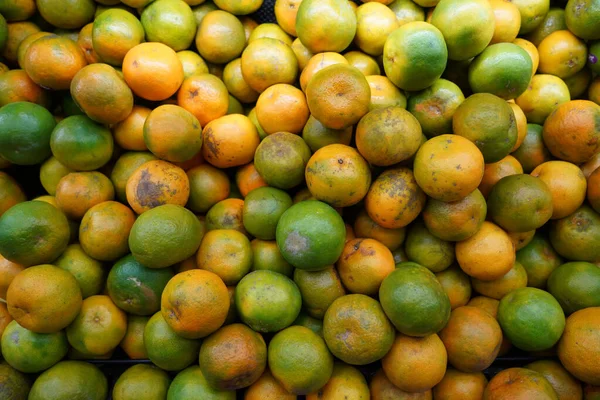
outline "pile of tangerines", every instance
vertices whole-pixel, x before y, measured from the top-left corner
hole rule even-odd
[[[96,399],[134,400],[293,399],[489,399],[600,399],[600,0],[569,0],[551,5],[548,0],[365,0],[359,4],[346,0],[275,0],[276,23],[258,24],[251,16],[264,4],[259,0],[0,0],[0,398],[37,400]],[[140,360],[111,383],[92,361],[112,358]],[[538,360],[491,375],[488,370],[498,356],[520,354]],[[35,197],[21,170],[34,168],[46,194]]]

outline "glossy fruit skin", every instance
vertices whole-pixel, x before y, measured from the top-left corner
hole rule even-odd
[[[596,295],[600,282],[600,269],[593,264],[585,262],[570,262],[562,265],[555,269],[548,279],[548,290],[558,301],[566,314],[571,314],[581,309],[600,306],[600,297]]]

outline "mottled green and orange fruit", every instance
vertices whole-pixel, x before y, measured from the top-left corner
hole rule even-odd
[[[126,192],[127,200],[132,209],[139,214],[161,205],[170,204],[185,206],[188,200],[190,191],[189,180],[184,170],[166,161],[158,160],[146,162],[136,169],[127,181]]]
[[[94,171],[92,172],[77,172],[69,173],[60,180],[57,186],[55,195],[58,208],[69,218],[73,220],[80,220],[90,208],[103,202],[114,200],[114,188],[111,181],[104,174]]]

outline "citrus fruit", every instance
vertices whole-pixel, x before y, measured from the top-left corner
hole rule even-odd
[[[571,97],[567,86],[563,80],[556,76],[545,74],[535,74],[532,78],[527,88],[516,100],[517,105],[523,110],[529,123],[543,124],[550,113],[559,105],[570,101]]]
[[[37,9],[45,21],[58,28],[69,29],[74,29],[82,27],[93,19],[96,8],[96,3],[91,0],[69,0],[64,2],[53,0],[40,0],[36,2]]]
[[[565,317],[560,305],[551,294],[536,288],[519,288],[504,296],[500,302],[498,310],[498,320],[504,333],[513,345],[523,350],[530,351],[538,351],[548,349],[558,342],[563,332],[565,325]]]
[[[383,369],[381,369],[372,377],[370,384],[371,399],[374,400],[408,399],[415,400],[432,400],[432,391],[428,390],[420,392],[407,392],[402,390],[393,384],[386,376]]]
[[[321,122],[324,126],[334,129],[343,129],[358,122],[369,110],[370,98],[370,87],[364,75],[357,68],[343,64],[334,64],[322,69],[313,76],[306,88],[306,95],[309,109],[312,116]]]
[[[230,303],[227,288],[221,279],[215,274],[209,271],[194,269],[176,274],[166,285],[161,295],[161,312],[168,325],[180,336],[190,339],[198,339],[209,335],[223,325],[229,309]]]
[[[565,18],[565,10],[561,8],[551,7],[540,24],[532,31],[527,35],[527,39],[537,47],[541,41],[550,34],[558,30],[563,30],[567,29]]]
[[[393,251],[399,248],[404,241],[406,233],[405,228],[389,229],[385,228],[379,225],[372,219],[369,216],[365,209],[362,209],[358,214],[355,219],[353,227],[353,230],[356,236],[362,238],[370,238],[378,241]]]
[[[160,297],[169,280],[173,277],[173,272],[170,268],[158,269],[154,269],[148,268],[136,261],[132,255],[127,255],[116,262],[109,272],[107,280],[107,291],[111,298],[118,307],[131,314],[138,315],[152,315],[160,309]]]
[[[599,191],[600,187],[599,181],[600,175],[600,169],[596,169],[588,178],[587,196],[588,201],[592,207],[596,212],[600,212],[600,195]]]
[[[23,202],[27,200],[25,194],[17,182],[9,175],[3,172],[0,172],[0,188],[2,188],[2,192],[0,194],[0,218],[5,211],[6,211],[16,204]]]
[[[45,107],[49,107],[49,96],[48,91],[35,84],[23,69],[13,69],[0,74],[0,107],[10,103],[25,101],[37,104]]]
[[[454,398],[454,397],[469,400],[482,399],[483,397],[484,390],[488,382],[485,376],[480,372],[469,373],[450,368],[448,368],[441,382],[433,388],[433,394],[437,400],[437,398],[443,399]]]
[[[287,391],[294,394],[307,394],[318,390],[324,386],[332,375],[334,360],[323,339],[309,329],[301,326],[292,326],[277,333],[271,340],[268,346],[268,365],[271,372]]]
[[[302,301],[299,289],[293,281],[285,276],[269,270],[258,270],[247,275],[236,285],[235,298],[235,304],[239,315],[242,321],[258,332],[277,332],[293,323],[300,311]]]
[[[483,196],[480,191],[476,189],[464,198],[454,202],[445,202],[433,199],[429,199],[423,211],[423,220],[426,227],[431,234],[445,241],[460,241],[465,240],[477,233],[485,220],[487,212],[487,205]]]
[[[130,12],[116,8],[112,8],[107,10],[96,17],[93,23],[91,35],[92,45],[92,49],[100,60],[114,66],[120,66],[125,56],[130,49],[144,41],[144,29],[140,21]]]
[[[454,245],[447,241],[443,240],[432,234],[422,222],[419,221],[412,224],[408,229],[404,246],[408,259],[427,268],[433,272],[439,272],[444,270],[450,266],[455,260],[454,249]]]
[[[588,161],[597,151],[600,142],[596,139],[600,132],[597,126],[597,121],[600,114],[600,106],[592,102],[585,100],[574,100],[560,105],[549,115],[544,124],[543,138],[548,150],[557,158],[574,163],[580,163]],[[558,132],[567,129],[573,134],[565,136],[560,136]]]
[[[365,77],[372,76],[379,76],[381,73],[381,68],[377,61],[374,57],[367,54],[361,51],[352,50],[344,54],[344,57],[350,65],[358,69]],[[395,92],[396,94],[399,92]]]
[[[178,105],[193,114],[198,120],[200,125],[204,126],[213,120],[226,114],[229,104],[229,99],[227,89],[224,83],[219,78],[206,73],[199,75],[194,75],[186,78],[182,84],[177,96]],[[199,96],[200,92],[203,95]]]
[[[71,346],[82,353],[93,355],[100,355],[105,354],[117,347],[125,335],[127,326],[127,317],[125,313],[115,305],[109,296],[103,295],[94,295],[83,300],[80,312],[73,322],[66,329],[67,337]]]
[[[551,160],[552,156],[544,144],[543,137],[543,129],[540,125],[532,124],[527,124],[527,134],[521,146],[514,152],[512,154],[522,166],[524,173],[531,173],[538,165]]]
[[[486,199],[487,198],[495,184],[503,178],[507,176],[522,174],[523,172],[523,168],[517,159],[513,155],[509,155],[494,163],[489,163],[485,165],[484,174],[483,178],[478,188]]]
[[[295,269],[283,258],[275,241],[266,241],[258,239],[253,239],[251,243],[253,259],[251,270],[269,270],[280,273],[289,277],[291,277]]]
[[[516,260],[526,269],[528,286],[532,287],[543,288],[546,286],[546,282],[551,274],[561,263],[561,258],[552,247],[548,238],[540,233],[536,233],[530,242],[516,253]]]
[[[97,122],[105,124],[114,124],[123,120],[129,116],[133,108],[133,94],[119,73],[112,67],[106,64],[101,64],[97,63],[82,68],[73,78],[70,88],[74,101],[81,110],[85,112],[88,117]]]
[[[151,317],[145,316],[128,315],[127,320],[127,331],[122,341],[121,341],[120,346],[130,359],[135,360],[148,358],[144,341],[144,330],[148,321]]]
[[[488,197],[488,214],[492,220],[504,229],[510,232],[527,232],[538,228],[545,224],[552,216],[553,210],[553,202],[552,193],[544,181],[534,176],[522,174],[507,176],[499,180],[493,187]]]
[[[418,185],[414,175],[410,169],[401,167],[399,168],[392,168],[385,171],[374,180],[365,198],[365,208],[370,218],[384,228],[393,229],[401,228],[407,225],[411,222],[419,215],[425,204],[426,196],[422,189]]]
[[[386,75],[393,83],[401,89],[411,91],[422,90],[432,85],[436,80],[440,78],[446,67],[448,56],[448,50],[442,34],[439,29],[432,25],[421,21],[415,21],[403,25],[391,33],[386,40],[383,51],[383,64]]]
[[[18,49],[22,41],[23,41],[29,36],[35,33],[39,33],[41,30],[34,22],[24,21],[8,23],[5,21],[3,33],[3,39],[4,45],[1,54],[5,60],[9,62],[18,63]]]
[[[361,119],[356,128],[356,145],[358,150],[369,163],[379,166],[389,166],[408,159],[413,156],[421,145],[422,132],[417,119],[407,111],[400,107],[388,107],[372,110]]]
[[[595,244],[600,236],[600,216],[588,206],[584,205],[567,217],[554,221],[550,228],[549,234],[552,245],[558,254],[568,259],[572,260],[594,262],[600,260],[600,251]]]
[[[223,280],[226,285],[235,285],[249,272],[252,265],[252,252],[249,240],[244,234],[238,231],[230,229],[219,229],[215,230],[211,230],[204,235],[196,258],[198,267],[216,274]]]
[[[525,368],[533,370],[543,375],[553,387],[559,399],[580,399],[583,393],[581,383],[574,378],[559,362],[552,360],[538,360],[526,365]]]
[[[327,51],[341,52],[349,46],[354,38],[357,30],[357,18],[354,10],[346,0],[303,0],[300,4],[296,17],[296,30],[298,37],[302,43],[311,52],[316,54]]]
[[[108,386],[107,379],[97,366],[81,361],[62,361],[55,365],[38,376],[32,386],[28,398],[32,400],[48,400],[54,398],[62,398],[66,399],[71,398],[83,397],[90,400],[102,400],[108,397]]]
[[[237,198],[229,198],[219,202],[209,209],[208,213],[206,215],[206,230],[225,229],[233,229],[245,234],[247,234],[243,224],[243,211],[244,201]]]
[[[367,75],[366,78],[371,90],[371,102],[368,110],[373,110],[379,108],[384,108],[396,106],[402,108],[406,108],[407,100],[406,96],[392,83],[390,79],[385,76],[377,75]]]
[[[200,244],[202,234],[200,222],[194,214],[180,206],[168,204],[151,209],[138,217],[131,230],[129,238],[129,246],[133,255],[137,261],[150,268],[164,268],[186,259],[196,252]]]
[[[314,318],[323,319],[326,311],[330,306],[334,300],[346,294],[346,291],[335,267],[331,266],[319,271],[308,271],[300,269],[295,269],[293,276],[294,281],[297,285],[302,296],[303,304],[308,314]]]
[[[237,114],[223,116],[212,121],[205,126],[202,133],[203,141],[202,154],[205,160],[211,164],[219,168],[225,168],[239,166],[247,164],[253,160],[255,152],[260,142],[257,130],[248,117]]]
[[[114,146],[113,139],[109,129],[93,121],[88,116],[76,115],[65,118],[59,122],[54,129],[50,138],[50,146],[53,154],[56,159],[68,168],[79,171],[91,171],[99,168],[105,165],[110,159],[112,155]]]
[[[15,205],[5,212],[0,218],[0,253],[8,260],[22,265],[26,267],[50,262],[56,259],[66,248],[69,241],[69,225],[65,216],[55,207],[47,203],[36,201],[24,202]]]
[[[140,398],[156,400],[166,398],[168,389],[171,381],[167,373],[152,365],[138,364],[132,366],[122,373],[116,381],[112,391],[112,396],[114,400],[131,400]]]
[[[399,389],[410,392],[421,392],[429,390],[441,381],[446,371],[447,355],[444,345],[436,333],[423,337],[413,337],[402,334],[397,335],[390,351],[382,360],[382,366],[386,376]]]
[[[8,363],[2,362],[0,365],[0,393],[8,399],[26,399],[30,390],[31,383],[28,377],[24,374],[11,367]]]
[[[307,400],[318,400],[322,399],[327,400],[341,398],[340,395],[349,398],[370,398],[370,394],[366,379],[360,371],[353,367],[336,361],[333,369],[332,376],[325,386],[318,391],[307,395]]]
[[[72,274],[60,268],[47,264],[44,264],[29,268],[16,276],[9,287],[6,298],[8,310],[11,316],[23,327],[37,333],[52,333],[60,331],[72,322],[80,311],[82,300],[80,288]]]
[[[535,371],[523,368],[509,368],[502,371],[492,378],[485,389],[483,396],[484,399],[495,400],[513,399],[517,398],[528,399],[532,399],[537,398],[542,399],[557,400],[558,398],[553,388],[543,375]]]
[[[2,335],[2,350],[3,358],[14,368],[22,372],[29,373],[36,373],[47,369],[58,362],[66,355],[68,348],[68,344],[65,333],[61,331],[53,333],[35,333],[21,326],[14,320],[6,326]]]
[[[69,219],[79,221],[91,207],[103,202],[112,200],[114,197],[114,189],[111,181],[104,175],[95,171],[90,172],[75,172],[65,175],[59,182],[56,189],[56,205]]]
[[[521,0],[513,0],[512,2],[519,10],[521,17],[521,26],[519,32],[520,35],[529,33],[538,27],[542,23],[545,16],[548,12],[550,7],[550,2],[547,0],[537,0],[528,2]]]
[[[587,65],[593,72],[598,73],[600,70],[600,64],[598,61],[600,54],[600,41],[595,41],[590,43],[588,50],[588,58]]]
[[[384,245],[376,240],[367,238],[368,239],[352,239],[347,241],[343,251],[338,261],[337,266],[342,282],[347,289],[352,293],[358,293],[368,295],[373,295],[377,293],[383,279],[393,271],[395,267],[394,259],[390,250]]]
[[[69,173],[74,172],[70,168],[66,167],[62,164],[56,158],[52,156],[43,163],[40,168],[40,181],[42,185],[48,194],[54,196],[56,193],[56,188],[60,179]]]
[[[296,400],[297,396],[286,391],[283,387],[273,376],[267,369],[256,382],[249,386],[244,395],[244,400]]]
[[[41,163],[50,156],[50,139],[52,131],[56,124],[50,112],[43,107],[36,104],[22,101],[7,104],[0,108],[0,124],[3,128],[0,134],[0,156],[14,164],[21,165],[29,165]]]
[[[259,123],[265,133],[270,134],[282,131],[299,134],[302,130],[309,116],[309,111],[304,94],[301,90],[294,87],[288,84],[276,84],[271,86],[261,93],[256,104],[256,116]],[[287,117],[283,122],[280,117],[285,113]]]
[[[189,366],[198,359],[200,344],[199,340],[185,338],[177,334],[169,325],[165,320],[161,312],[157,312],[149,320],[144,330],[143,340],[147,353],[148,358],[157,366],[162,369],[168,371],[178,371]]]
[[[177,92],[184,79],[183,67],[175,51],[166,45],[158,42],[142,43],[131,48],[124,57],[122,66],[123,76],[128,85],[136,95],[145,99],[155,101],[165,100]]]
[[[205,212],[218,202],[227,198],[230,193],[230,183],[226,174],[222,171],[208,164],[202,164],[187,171],[188,178],[190,183],[190,194],[187,207],[196,212]]]
[[[441,0],[435,8],[431,17],[431,24],[441,31],[448,47],[448,58],[454,60],[466,60],[477,55],[483,51],[492,39],[494,32],[495,20],[493,10],[489,2],[478,0]]]
[[[423,133],[428,137],[452,133],[452,118],[457,109],[465,98],[460,88],[454,83],[445,79],[438,79],[429,87],[417,93],[412,94],[409,98],[407,107],[408,111],[415,116],[421,126]]]
[[[505,295],[518,288],[526,287],[528,283],[527,278],[527,273],[523,266],[517,261],[516,261],[513,266],[505,275],[498,279],[490,281],[479,280],[475,278],[471,278],[472,288],[479,293],[485,296],[499,300],[503,298]]]
[[[600,7],[597,2],[588,0],[570,0],[565,7],[565,22],[569,30],[582,39],[591,40],[595,40],[600,39],[600,30],[597,26],[598,21],[600,18]]]
[[[242,77],[253,90],[260,93],[264,91],[270,86],[279,83],[293,84],[297,78],[298,72],[298,62],[293,50],[288,46],[277,39],[269,38],[261,38],[249,43],[242,53],[241,60],[241,67]]]
[[[258,239],[267,240],[271,240],[275,239],[276,227],[280,217],[292,204],[292,199],[287,193],[279,189],[268,187],[261,187],[252,191],[245,197],[244,202],[243,223],[247,231]]]
[[[42,87],[57,90],[62,90],[69,89],[72,80],[78,71],[84,67],[87,63],[84,53],[78,45],[73,41],[67,38],[56,35],[48,35],[38,39],[31,43],[24,57],[23,65],[24,69],[33,81]]]
[[[377,56],[383,54],[384,45],[389,34],[399,27],[399,22],[394,12],[383,4],[376,2],[370,2],[359,6],[356,11],[357,27],[354,42],[361,50],[370,55]]]
[[[530,57],[525,50],[512,43],[497,43],[488,47],[476,57],[469,67],[469,83],[474,93],[490,93],[505,99],[512,99],[516,98],[524,92],[527,88],[533,72],[533,65]]]
[[[324,316],[323,327],[324,339],[333,355],[347,363],[355,365],[364,365],[380,359],[388,352],[392,345],[395,335],[394,328],[386,316],[378,302],[362,294],[352,294],[337,298],[330,306]]]
[[[551,74],[563,79],[571,77],[581,70],[585,66],[587,50],[583,41],[567,30],[560,30],[552,33],[542,40],[538,46],[539,56],[539,72],[546,74]]]
[[[479,372],[489,367],[497,356],[502,340],[502,331],[496,319],[480,308],[469,306],[465,306],[454,309],[446,326],[440,331],[439,336],[447,350],[449,362],[456,368],[464,372]]]
[[[68,246],[64,253],[53,263],[58,267],[64,269],[71,273],[75,278],[81,290],[82,296],[84,299],[90,296],[95,295],[100,293],[104,287],[106,274],[104,269],[102,263],[92,258],[85,253],[81,245],[75,243]]]
[[[0,298],[6,299],[7,290],[9,286],[12,281],[25,267],[19,264],[10,261],[0,254]]]
[[[548,279],[548,290],[559,302],[566,314],[571,314],[581,309],[600,306],[600,297],[596,296],[600,282],[600,269],[591,263],[583,262],[568,262],[560,266],[554,270]]]
[[[283,189],[288,189],[298,185],[304,181],[305,168],[310,158],[310,150],[308,146],[299,136],[286,132],[279,132],[266,137],[256,149],[255,158],[255,168],[266,183],[272,186]]]
[[[200,351],[199,359],[202,372],[207,381],[213,387],[220,390],[235,390],[249,386],[261,377],[267,363],[267,347],[261,335],[242,324],[233,324],[225,326],[204,339]]]
[[[453,309],[466,305],[469,301],[472,292],[471,283],[468,275],[467,275],[457,266],[455,265],[435,274],[438,281],[447,295],[449,299],[452,311]]]
[[[352,137],[352,126],[341,130],[332,129],[325,127],[322,123],[310,115],[307,121],[303,128],[302,134],[302,138],[313,152],[315,152],[321,148],[331,144],[335,144],[350,145]]]
[[[440,135],[429,139],[417,152],[414,161],[414,174],[417,183],[426,194],[437,200],[449,202],[461,200],[478,187],[483,176],[484,168],[484,157],[478,147],[468,139],[457,135]]]
[[[507,156],[514,146],[518,136],[518,132],[515,117],[509,105],[500,98],[488,93],[478,93],[470,96],[459,106],[454,115],[452,123],[454,133],[470,140],[477,146],[483,155],[486,163],[496,162]],[[489,121],[495,121],[494,125]]]
[[[462,270],[470,276],[480,280],[493,280],[501,278],[513,267],[515,259],[515,254],[513,245],[510,238],[504,230],[489,221],[485,221],[477,232],[467,239],[457,243],[455,249],[457,260]]]
[[[196,399],[233,400],[237,399],[235,391],[224,391],[213,388],[208,382],[204,376],[199,366],[195,365],[187,368],[177,374],[173,380],[169,388],[167,399],[172,400]]]
[[[506,42],[510,43],[515,40],[519,32],[521,23],[521,16],[518,8],[512,3],[499,0],[492,0],[490,4],[494,13],[495,25],[494,33],[490,44]]]
[[[379,290],[379,299],[386,314],[399,332],[408,335],[422,337],[438,332],[445,326],[450,316],[450,302],[441,285],[435,278],[434,274],[424,267],[414,263],[398,267],[384,279]],[[420,291],[412,291],[407,289],[419,285]]]
[[[201,126],[197,118],[191,113],[184,108],[179,106],[166,104],[158,107],[151,111],[145,121],[143,131],[144,142],[150,151],[159,158],[172,162],[184,162],[189,160],[200,151],[202,144]]]
[[[236,58],[226,65],[223,71],[223,81],[229,93],[235,97],[240,101],[244,103],[250,103],[255,101],[259,98],[259,93],[252,89],[244,79],[241,68],[241,58]]]
[[[345,239],[345,228],[343,220],[333,208],[320,201],[305,201],[295,204],[284,212],[277,225],[276,234],[277,243],[284,258],[297,268],[308,270],[318,270],[334,263],[342,253]]]
[[[564,333],[558,345],[558,355],[561,362],[566,369],[577,378],[582,381],[593,385],[600,385],[600,380],[599,365],[597,362],[599,354],[600,333],[598,329],[598,322],[600,319],[600,307],[591,307],[580,310],[572,314],[568,317]]]

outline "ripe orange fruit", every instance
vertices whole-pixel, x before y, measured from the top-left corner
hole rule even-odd
[[[331,144],[320,149],[313,154],[306,165],[305,176],[307,185],[312,195],[317,199],[336,207],[345,207],[353,205],[363,199],[369,189],[371,182],[371,174],[368,164],[356,150],[348,146],[339,144]]]
[[[9,175],[1,171],[0,172],[0,216],[10,208],[16,204],[20,203],[27,200],[25,194],[18,183]]]
[[[306,96],[311,114],[328,128],[337,129],[343,129],[358,122],[369,110],[370,99],[371,95],[369,85],[363,74],[355,68],[345,64],[336,64],[326,67],[315,74],[306,87]]]
[[[484,390],[488,382],[484,374],[480,372],[469,373],[450,368],[448,368],[441,382],[433,388],[433,394],[436,399],[449,399],[460,398],[466,400],[478,400],[483,398]]]
[[[480,150],[468,139],[455,135],[440,135],[430,139],[420,147],[416,154],[414,162],[414,175],[417,183],[424,192],[434,199],[447,202],[460,200],[465,197],[478,187],[482,179],[484,171],[484,158]]]
[[[184,80],[178,93],[177,98],[177,103],[196,117],[202,127],[209,123],[209,122],[226,114],[229,104],[229,98],[226,86],[219,78],[209,74],[202,74],[189,77]]]
[[[568,30],[559,30],[550,34],[540,42],[538,46],[539,56],[539,72],[545,74],[551,74],[563,79],[574,75],[578,72],[585,66],[587,51],[584,41],[576,36]]]
[[[229,295],[226,287],[222,280],[215,274],[209,271],[198,269],[179,273],[169,281],[162,294],[161,301],[161,312],[168,325],[179,335],[186,338],[201,338],[207,336],[218,329],[224,322],[230,307]]]
[[[227,168],[247,164],[253,160],[255,152],[260,142],[257,130],[247,116],[236,114],[228,115],[215,119],[205,126],[202,133],[203,137],[203,143],[202,152],[204,159],[213,165],[219,168]]]
[[[479,293],[485,296],[499,300],[503,298],[507,294],[519,288],[526,287],[528,283],[527,278],[527,273],[523,266],[517,260],[512,268],[502,277],[498,279],[490,281],[485,281],[474,278],[471,279],[473,289]]]
[[[252,254],[250,242],[244,234],[238,231],[230,229],[217,229],[208,231],[204,236],[197,254],[196,260],[198,268],[212,272],[219,276],[223,280],[226,285],[235,285],[250,271],[252,264]]]
[[[370,55],[375,56],[379,56],[383,54],[383,50],[386,40],[391,33],[400,26],[395,13],[385,5],[377,2],[369,2],[359,6],[356,11],[357,27],[354,42],[361,50]]]
[[[389,229],[385,228],[377,224],[368,214],[364,208],[358,214],[355,219],[353,227],[353,230],[356,236],[360,238],[370,238],[378,241],[393,251],[399,248],[404,241],[406,234],[405,228]]]
[[[177,92],[184,79],[183,67],[174,50],[167,46],[161,43],[154,42],[152,43],[142,43],[130,49],[124,57],[122,67],[124,79],[135,94],[145,99],[155,101],[165,100]]]
[[[586,180],[580,168],[573,164],[561,161],[548,161],[537,166],[531,173],[531,175],[540,179],[547,185],[551,193],[553,206],[552,219],[558,219],[566,217],[575,211],[583,204],[587,187]]]
[[[80,30],[77,40],[77,43],[83,52],[88,63],[89,64],[100,62],[100,58],[93,48],[93,40],[92,36],[93,28],[93,23],[89,23]],[[24,60],[25,51],[22,57]]]
[[[15,276],[17,276],[25,267],[19,264],[10,261],[0,254],[0,298],[6,299],[6,294],[7,290]]]
[[[184,162],[189,160],[200,151],[202,144],[202,129],[198,120],[193,114],[182,107],[176,105],[166,104],[156,108],[150,112],[145,121],[143,131],[144,141],[150,151],[159,158],[172,162]]]
[[[382,358],[391,349],[395,335],[394,327],[389,321],[379,303],[366,295],[358,294],[352,294],[340,297],[332,303],[325,314],[323,324],[323,335],[328,347],[333,354],[344,362],[355,365],[363,365],[371,363]]]
[[[456,244],[456,258],[462,270],[470,276],[482,280],[493,280],[501,278],[513,267],[515,259],[515,251],[512,243],[506,232],[496,225],[485,220],[478,232],[469,238]]]
[[[553,387],[559,399],[573,400],[582,398],[583,392],[580,382],[569,373],[559,362],[552,360],[538,360],[526,365],[525,368],[533,370],[543,375]]]
[[[558,345],[558,355],[561,362],[566,369],[577,378],[587,383],[594,385],[600,385],[600,365],[598,361],[600,358],[600,330],[597,328],[600,320],[600,307],[590,307],[578,311],[572,314],[568,317],[563,335]]]
[[[31,44],[25,55],[24,64],[24,68],[27,73],[34,82],[43,87],[56,90],[64,90],[69,88],[74,77],[87,63],[84,53],[76,43],[69,39],[55,35],[48,35],[38,39]]]
[[[373,377],[370,383],[371,400],[376,400],[432,400],[432,391],[428,390],[420,392],[407,392],[400,389],[391,382],[386,376],[383,369],[380,369]]]
[[[297,36],[296,25],[296,19],[299,7],[302,1],[303,0],[276,0],[274,7],[274,11],[277,23],[286,33],[295,37]]]
[[[243,224],[243,212],[244,202],[242,199],[234,198],[228,198],[219,202],[209,209],[208,213],[206,215],[206,230],[227,229],[233,229],[247,235],[247,233]]]
[[[254,163],[249,163],[249,164],[239,167],[236,172],[235,179],[236,184],[242,195],[244,197],[251,191],[260,187],[269,186],[260,175],[256,169]]]
[[[481,308],[465,306],[454,309],[447,325],[440,331],[439,335],[448,353],[448,361],[456,368],[465,372],[480,372],[489,367],[497,356],[502,340],[502,331],[496,319]]]
[[[393,384],[402,390],[410,392],[423,392],[431,389],[441,381],[446,372],[447,354],[443,343],[436,333],[425,337],[417,338],[398,333],[390,350],[382,360],[382,366],[386,376]]]
[[[306,400],[331,400],[340,398],[370,398],[370,394],[366,379],[362,373],[357,369],[344,363],[335,362],[331,377],[325,386],[318,391],[307,395]]]
[[[329,51],[340,52],[349,46],[355,36],[357,23],[355,11],[350,5],[351,3],[345,0],[329,0],[325,1],[315,0],[303,0],[299,7],[296,17],[296,29],[298,37],[303,44],[313,53],[317,53]]]
[[[340,54],[333,52],[325,52],[316,54],[309,59],[300,76],[300,86],[302,91],[306,92],[306,88],[309,82],[316,73],[325,68],[331,65],[338,64],[349,64],[346,58]]]
[[[371,164],[379,166],[390,166],[411,158],[417,151],[421,145],[422,133],[418,120],[410,113],[404,109],[397,107],[379,108],[371,111],[361,118],[357,126],[355,139],[357,149]]]
[[[600,213],[600,168],[598,168],[589,176],[588,180],[587,197],[588,201],[592,207],[596,212]]]
[[[561,104],[549,115],[544,124],[543,137],[548,150],[557,158],[574,163],[582,163],[588,161],[597,151],[600,146],[599,133],[597,122],[600,114],[600,106],[592,102],[585,100],[575,100]],[[564,136],[559,133],[565,130],[568,130],[572,134]]]
[[[372,295],[378,292],[382,281],[390,273],[395,269],[395,265],[392,253],[388,248],[381,243],[373,239],[354,239],[347,242],[337,264],[337,267],[342,281],[345,287],[352,293],[356,293]]]
[[[25,101],[38,104],[44,107],[49,106],[49,99],[48,92],[36,84],[28,75],[24,70],[14,69],[16,70],[10,70],[0,74],[0,107],[10,103]]]
[[[115,124],[127,118],[132,112],[134,99],[133,94],[119,73],[112,67],[106,64],[96,63],[87,66],[83,68],[74,76],[70,86],[70,91],[77,106],[89,116],[92,120],[105,124]]]
[[[107,201],[98,204],[90,208],[83,217],[79,230],[79,240],[82,247],[86,253],[97,260],[106,261],[113,261],[127,254],[129,250],[128,239],[130,230],[135,220],[135,215],[128,207],[120,203],[112,201]]]
[[[517,159],[511,155],[509,155],[494,163],[489,163],[485,165],[484,174],[481,182],[478,188],[486,199],[487,198],[494,185],[501,179],[510,175],[517,175],[523,173],[523,168]]]
[[[204,339],[200,351],[199,359],[202,372],[206,379],[212,387],[221,390],[237,390],[251,385],[260,378],[267,364],[267,347],[260,333],[255,332],[244,324],[237,323],[225,326]]]
[[[450,304],[452,310],[467,305],[471,296],[472,291],[470,279],[458,266],[455,265],[435,274],[438,281],[449,298]]]
[[[180,168],[168,162],[160,160],[156,160],[146,162],[136,169],[127,181],[126,192],[127,200],[132,209],[138,214],[142,213],[160,205],[171,204],[185,206],[188,200],[190,191],[189,180],[185,172]]]
[[[37,333],[51,333],[60,331],[69,325],[76,317],[80,311],[82,303],[82,296],[79,286],[71,273],[55,266],[46,264],[29,267],[14,278],[8,289],[6,296],[7,307],[11,317],[23,327]]]
[[[244,400],[296,400],[297,396],[288,392],[283,387],[273,376],[268,369],[252,384],[248,387],[244,395]]]
[[[395,229],[404,227],[410,223],[418,216],[425,205],[427,196],[419,186],[411,170],[407,168],[393,168],[385,171],[374,180],[365,198],[365,208],[370,218],[382,227],[390,229]],[[395,188],[401,188],[396,191]]]
[[[9,63],[16,63],[18,60],[18,49],[22,41],[32,34],[40,32],[41,30],[37,25],[32,22],[26,21],[18,21],[20,22],[5,23],[4,43],[1,54]]]
[[[377,108],[384,108],[396,106],[402,108],[406,108],[407,102],[406,96],[385,76],[377,75],[370,75],[366,77],[371,90],[371,103],[369,109],[373,110]]]
[[[186,79],[192,76],[197,75],[208,74],[209,72],[208,67],[206,63],[199,54],[193,51],[189,50],[185,50],[177,52],[177,56],[182,64],[184,72],[184,78]]]
[[[261,93],[257,101],[255,110],[257,119],[260,125],[267,134],[270,134],[283,131],[297,134],[301,133],[309,117],[309,110],[304,93],[300,90],[288,84],[276,84],[271,86]],[[286,118],[282,120],[281,115],[286,115]]]
[[[93,171],[91,172],[74,172],[67,175],[60,180],[56,189],[56,200],[58,208],[69,218],[75,220],[81,219],[88,210],[97,204],[114,199],[114,188],[111,181],[104,175],[99,172]]]
[[[151,111],[150,109],[139,105],[134,105],[130,114],[123,120],[112,127],[112,130],[115,142],[121,147],[126,150],[139,151],[143,151],[148,150],[145,141],[144,143],[143,130],[144,124]]]
[[[263,38],[252,41],[244,50],[241,57],[241,69],[243,78],[252,89],[260,93],[264,91],[270,86],[279,83],[293,84],[296,80],[298,73],[298,61],[292,49],[287,45],[276,39],[268,38]]]
[[[125,203],[127,202],[126,193],[126,187],[128,179],[135,171],[139,167],[146,162],[158,159],[151,153],[146,151],[147,152],[125,152],[116,161],[112,169],[110,178],[115,188],[116,197],[121,201]]]
[[[535,371],[523,368],[509,368],[502,371],[492,378],[484,391],[483,398],[492,400],[525,399],[546,399],[557,400],[558,398],[549,382],[539,373]]]
[[[258,24],[254,21],[254,26],[250,34],[247,38],[247,43],[250,43],[255,40],[263,38],[272,38],[277,40],[291,47],[292,43],[292,38],[278,25],[274,23],[266,23]]]

